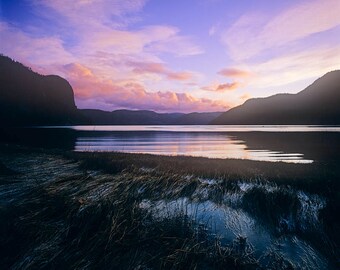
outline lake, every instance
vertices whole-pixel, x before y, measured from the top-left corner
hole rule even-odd
[[[178,155],[199,156],[211,158],[222,158],[245,159],[278,162],[311,163],[315,161],[325,161],[338,160],[340,156],[340,127],[336,126],[212,126],[205,126],[62,126],[8,129],[2,131],[3,140],[11,140],[35,146],[51,148],[59,148],[77,151],[112,151],[169,155]]]

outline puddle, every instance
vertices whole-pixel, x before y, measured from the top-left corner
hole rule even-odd
[[[218,204],[210,200],[202,201],[185,197],[174,200],[159,200],[155,201],[147,200],[143,200],[139,206],[150,211],[153,217],[160,220],[167,218],[178,217],[188,217],[197,226],[204,226],[212,237],[218,237],[223,246],[232,246],[237,239],[245,239],[248,247],[252,250],[252,254],[258,259],[263,266],[267,266],[274,261],[282,261],[299,269],[330,269],[326,259],[311,245],[294,233],[296,230],[296,222],[302,228],[310,228],[309,224],[314,224],[314,228],[319,226],[317,217],[318,213],[325,205],[325,201],[321,198],[315,195],[309,195],[300,191],[296,191],[293,195],[297,197],[300,203],[297,218],[290,215],[291,220],[282,218],[277,228],[272,228],[255,216],[248,213],[242,206],[243,196],[255,187],[262,188],[266,193],[280,192],[276,186],[248,183],[239,183],[240,191],[232,193],[225,194],[222,203]],[[292,224],[291,234],[280,233],[280,223]],[[213,186],[214,182],[210,179],[206,184]]]

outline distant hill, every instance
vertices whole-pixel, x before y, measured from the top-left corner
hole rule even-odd
[[[72,124],[83,121],[82,117],[78,112],[77,108],[74,101],[74,96],[72,88],[66,80],[58,76],[53,75],[45,76],[35,73],[29,68],[5,56],[0,55],[0,120],[2,125],[41,125],[48,124],[52,125],[61,124]]]
[[[214,112],[202,113],[194,112],[192,113],[184,114],[176,120],[176,124],[181,125],[206,125],[210,123],[211,121],[215,119],[223,113],[221,112]]]
[[[302,91],[296,94],[279,94],[265,98],[250,99],[243,104],[224,113],[211,122],[211,124],[240,125],[296,124],[325,125],[325,124],[334,125],[340,124],[340,71],[333,71],[326,74]]]
[[[156,125],[171,124],[176,119],[183,114],[177,113],[166,113],[162,114],[151,111],[145,110],[118,110],[110,112],[100,110],[90,109],[84,109],[80,112],[93,123],[100,125]]]
[[[152,111],[144,110],[118,110],[111,112],[104,111],[100,110],[88,109],[81,110],[83,115],[93,123],[100,125],[201,125],[208,124],[214,119],[222,113],[191,113],[187,114],[181,113],[157,113]]]

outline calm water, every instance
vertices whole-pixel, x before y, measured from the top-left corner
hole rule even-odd
[[[301,163],[310,163],[314,161],[338,160],[340,151],[340,127],[310,126],[64,126],[62,127],[45,127],[16,130],[16,135],[7,135],[13,137],[17,136],[20,140],[43,146],[63,148],[78,151],[112,151],[169,155],[179,155],[200,156],[212,158],[228,158],[247,159],[265,161],[277,161]]]

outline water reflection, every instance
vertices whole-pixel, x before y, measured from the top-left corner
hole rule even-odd
[[[237,136],[233,136],[222,133],[195,133],[185,132],[181,133],[177,132],[133,132],[112,132],[101,136],[97,133],[92,136],[78,136],[75,145],[75,151],[117,151],[121,152],[175,155],[202,156],[212,158],[225,158],[246,159],[266,161],[277,161],[292,162],[309,163],[313,160],[305,159],[302,153],[286,153],[279,151],[249,149],[245,140],[240,140]]]
[[[59,148],[78,151],[115,151],[137,153],[144,153],[168,155],[179,155],[200,156],[212,158],[231,158],[267,161],[278,161],[300,163],[310,163],[314,161],[329,161],[340,160],[340,127],[302,126],[71,126],[67,127],[56,127],[13,129],[0,129],[0,141],[10,142],[47,148]]]
[[[156,131],[179,132],[340,132],[340,126],[336,126],[298,125],[164,125],[154,126],[130,125],[121,126],[117,125],[113,126],[108,125],[104,126],[62,126],[48,127],[51,128],[71,128],[78,131]]]

